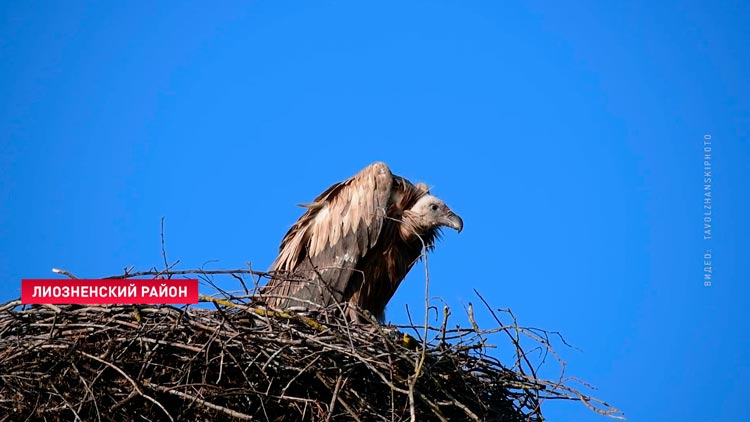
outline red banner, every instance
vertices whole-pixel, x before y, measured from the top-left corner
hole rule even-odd
[[[177,304],[194,304],[198,302],[198,279],[41,279],[22,279],[22,304]]]

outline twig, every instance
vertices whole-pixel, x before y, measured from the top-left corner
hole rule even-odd
[[[167,388],[167,387],[146,382],[144,385],[152,389],[174,395],[183,398],[188,399],[192,402],[194,402],[206,407],[223,413],[231,417],[243,420],[254,420],[252,416],[221,406],[191,395],[182,392],[177,390]]]
[[[51,272],[65,275],[68,277],[72,279],[77,279],[77,277],[72,274],[64,269],[52,268]]]
[[[169,271],[170,267],[168,263],[166,251],[165,240],[165,218],[163,215],[161,218],[161,228],[160,232],[161,242],[161,251],[163,259],[164,267],[165,272]]]
[[[163,411],[170,421],[175,421],[172,417],[162,404],[153,398],[143,392],[138,383],[129,376],[120,368],[96,356],[89,354],[85,352],[79,351],[81,355],[97,361],[113,369],[122,375],[133,387],[135,392],[137,393],[145,399],[153,403]]]

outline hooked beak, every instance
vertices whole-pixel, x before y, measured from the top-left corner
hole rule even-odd
[[[451,211],[444,217],[442,223],[446,226],[456,230],[460,233],[463,228],[463,220],[456,214]]]

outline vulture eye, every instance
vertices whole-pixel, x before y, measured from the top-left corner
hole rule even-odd
[[[430,207],[431,210],[433,211],[437,211],[438,209],[439,208],[437,204],[432,204]]]

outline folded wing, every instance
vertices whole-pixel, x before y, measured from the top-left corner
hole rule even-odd
[[[286,308],[292,306],[302,306],[309,308],[311,304],[326,306],[339,302],[361,286],[363,274],[359,274],[358,265],[368,252],[375,247],[387,221],[394,181],[394,177],[385,163],[373,163],[351,178],[332,186],[316,198],[312,204],[303,205],[308,209],[292,227],[282,241],[278,257],[271,268],[275,276],[263,290],[267,305],[278,308]]]

